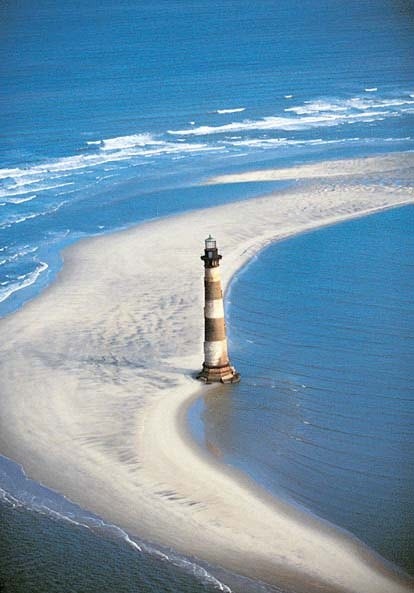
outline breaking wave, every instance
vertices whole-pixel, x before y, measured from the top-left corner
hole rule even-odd
[[[224,109],[220,109],[216,110],[216,113],[219,114],[229,114],[241,112],[245,111],[246,108],[242,107],[238,108],[236,108],[230,109],[232,108]]]
[[[374,99],[358,97],[343,99],[308,101],[300,105],[285,108],[284,112],[289,115],[274,115],[255,120],[244,120],[221,125],[205,125],[184,129],[167,131],[171,135],[192,136],[203,136],[233,132],[281,130],[288,131],[296,131],[330,127],[346,124],[361,123],[367,123],[388,118],[398,117],[406,113],[414,113],[414,101],[409,95],[399,98]]]
[[[17,277],[17,278],[14,282],[10,282],[4,281],[0,284],[0,302],[4,301],[14,293],[28,287],[36,282],[40,275],[48,269],[48,265],[44,262],[39,262],[38,266],[32,271],[26,274]]]
[[[60,182],[62,178],[88,170],[92,170],[107,163],[115,163],[121,161],[128,161],[138,157],[144,158],[177,154],[181,155],[218,151],[221,147],[203,143],[191,143],[180,140],[174,142],[154,139],[150,134],[138,134],[94,141],[88,141],[88,145],[96,146],[98,152],[65,157],[33,166],[0,169],[0,180],[2,184],[0,191],[0,197],[11,202],[10,196],[24,195],[34,191],[38,192],[51,190],[72,185],[73,181]],[[58,183],[49,183],[55,179]]]
[[[346,100],[322,101],[307,101],[301,106],[285,108],[284,112],[293,112],[299,115],[318,113],[337,113],[339,112],[352,114],[353,111],[368,112],[373,109],[384,109],[389,107],[394,108],[402,107],[410,109],[414,104],[414,100],[410,98],[399,98],[379,100],[357,97]],[[407,109],[403,109],[402,111],[407,111]],[[372,88],[369,92],[373,92]],[[388,115],[387,111],[384,115]]]
[[[4,202],[3,201],[0,205],[13,204],[20,204],[31,201],[37,197],[37,195],[36,194],[25,197],[18,198],[16,197],[7,197]]]
[[[5,229],[9,228],[14,225],[22,223],[28,220],[33,219],[51,214],[59,210],[64,203],[65,202],[61,202],[43,210],[36,212],[25,213],[19,214],[14,214],[3,220],[0,225],[0,229]]]
[[[156,140],[152,134],[136,134],[105,139],[94,143],[98,143],[103,151],[112,150],[118,150],[128,148],[161,145],[166,144],[162,141]]]

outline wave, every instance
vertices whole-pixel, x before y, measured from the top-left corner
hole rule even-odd
[[[101,150],[105,151],[110,150],[118,150],[128,148],[139,147],[151,145],[161,145],[166,143],[156,139],[152,134],[146,133],[136,134],[105,139],[99,141],[100,146]]]
[[[241,112],[245,111],[246,108],[242,107],[238,108],[236,108],[230,109],[232,108],[226,109],[219,109],[215,111],[215,113],[220,114],[229,114]]]
[[[73,182],[68,182],[51,185],[36,185],[36,184],[45,182],[45,179],[31,179],[29,171],[27,178],[20,179],[18,183],[13,183],[12,186],[5,189],[0,189],[0,197],[8,202],[17,204],[34,199],[38,195],[34,195],[27,198],[16,198],[12,199],[13,196],[20,196],[25,195],[33,191],[41,192],[56,189],[70,185],[73,185]]]
[[[382,111],[373,111],[360,114],[344,115],[339,115],[331,113],[325,113],[318,116],[309,116],[301,118],[291,118],[280,116],[272,116],[266,117],[260,120],[245,120],[241,122],[234,122],[219,126],[200,126],[196,128],[181,130],[169,130],[168,133],[172,135],[186,135],[203,136],[231,132],[262,131],[280,130],[287,131],[300,131],[315,128],[336,126],[345,123],[356,123],[359,121],[369,122],[398,115],[390,112],[386,113]]]
[[[293,140],[286,138],[263,138],[251,139],[228,141],[224,141],[226,145],[228,144],[232,146],[242,147],[263,148],[270,148],[286,146],[302,146],[323,145],[353,142],[360,141],[361,139],[357,137],[354,138],[325,140],[320,138],[308,140]]]
[[[204,143],[189,143],[182,139],[178,139],[174,142],[158,139],[151,134],[146,133],[103,139],[99,146],[101,152],[106,153],[111,153],[110,156],[105,156],[104,159],[113,160],[119,158],[130,158],[136,156],[145,156],[143,157],[181,153],[187,153],[217,150],[218,148]]]
[[[284,112],[292,112],[298,115],[320,113],[325,113],[350,112],[351,117],[353,110],[365,112],[374,109],[384,109],[390,107],[392,108],[408,106],[414,106],[414,101],[410,98],[393,98],[378,100],[358,97],[354,97],[346,100],[318,101],[307,101],[301,106],[297,106],[286,108]],[[383,114],[387,115],[388,111]]]
[[[19,204],[31,201],[37,197],[37,194],[33,194],[33,195],[23,198],[18,198],[8,197],[8,200],[7,198],[6,203]]]
[[[98,151],[92,154],[86,154],[69,156],[29,167],[0,169],[0,178],[3,182],[3,186],[0,190],[0,197],[4,199],[12,196],[23,195],[35,191],[39,192],[58,188],[73,185],[73,181],[56,184],[50,184],[50,180],[56,179],[57,181],[72,174],[77,174],[88,169],[92,170],[107,163],[129,160],[139,157],[145,158],[179,153],[183,154],[200,153],[220,150],[220,147],[204,143],[187,142],[183,140],[172,141],[158,140],[149,134],[135,134],[137,135],[124,136],[96,141]]]
[[[15,215],[6,219],[1,225],[0,223],[0,228],[8,228],[14,224],[18,224],[34,218],[36,218],[42,214],[41,212],[37,213],[32,213],[25,215]]]
[[[6,263],[10,263],[20,258],[34,253],[40,248],[36,246],[25,245],[20,247],[18,251],[11,254],[12,255],[5,256],[7,257],[0,262],[1,265]],[[7,247],[0,248],[0,252],[6,252],[10,249]]]
[[[29,273],[21,276],[19,281],[13,282],[0,289],[0,302],[4,301],[8,298],[14,293],[18,291],[28,287],[36,282],[40,275],[48,269],[48,264],[44,262],[40,262],[36,269]]]
[[[216,126],[207,125],[177,130],[167,130],[170,135],[193,136],[204,136],[214,134],[221,134],[229,132],[242,132],[260,130],[274,130],[297,131],[323,127],[328,127],[361,122],[367,123],[378,120],[400,116],[405,113],[414,113],[414,102],[411,97],[406,96],[399,98],[371,99],[367,98],[355,97],[348,99],[322,99],[314,101],[308,101],[300,105],[285,108],[284,112],[289,115],[280,115],[268,116],[258,120],[244,120]]]
[[[63,206],[65,202],[61,202],[54,205],[50,208],[46,210],[38,212],[32,212],[28,214],[16,214],[9,217],[4,220],[0,225],[0,229],[4,229],[9,228],[14,225],[19,224],[28,220],[37,218],[41,216],[46,216],[53,213],[57,211]]]
[[[376,144],[396,142],[403,142],[412,141],[411,137],[396,138],[390,137],[385,138],[371,137],[368,138],[354,137],[338,139],[324,139],[320,138],[312,139],[299,139],[295,140],[284,137],[274,138],[265,138],[243,139],[237,137],[233,139],[227,139],[222,141],[226,146],[245,147],[260,149],[272,148],[288,146],[310,146],[359,143],[368,144]]]

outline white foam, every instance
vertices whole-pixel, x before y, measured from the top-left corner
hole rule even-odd
[[[375,92],[379,89],[376,87],[372,87],[370,88],[366,88],[364,89],[366,93],[367,92]]]
[[[1,263],[8,263],[25,256],[34,253],[38,251],[39,247],[31,247],[27,245],[25,245],[18,251],[8,256],[4,261],[3,259]],[[6,249],[7,248],[4,248],[0,251],[5,251]]]
[[[324,101],[313,101],[311,102],[305,102],[305,104],[301,106],[295,106],[283,109],[286,112],[292,112],[298,114],[296,115],[319,113],[329,113],[346,112],[348,108],[345,104],[336,104],[332,102]]]
[[[409,107],[406,109],[401,110],[402,113],[407,112],[409,113],[413,111],[411,106],[414,106],[414,101],[407,98],[393,99],[364,99],[356,97],[348,100],[348,104],[351,108],[355,108],[360,110],[377,109],[382,109],[390,107],[394,108],[401,107]]]
[[[238,137],[234,140],[230,139],[231,141],[226,140],[225,143],[233,146],[240,147],[264,148],[268,147],[289,145],[290,144],[302,144],[302,141],[289,140],[286,138],[265,138],[247,139],[243,140]]]
[[[354,115],[353,111],[366,111],[374,109],[385,109],[390,108],[407,107],[410,111],[410,106],[414,106],[414,102],[407,97],[397,98],[378,99],[363,97],[353,97],[345,100],[328,100],[306,101],[303,105],[286,108],[284,112],[292,112],[298,115],[304,115],[318,113],[336,113],[340,112],[349,113],[350,118]],[[384,115],[389,114],[386,111]]]
[[[37,185],[39,183],[45,183],[45,179],[30,179],[30,174],[23,180],[19,179],[20,183],[17,183],[10,187],[5,189],[0,189],[0,197],[7,198],[8,202],[18,203],[30,200],[27,198],[20,198],[20,202],[11,200],[11,196],[24,196],[29,193],[35,191],[39,192],[46,191],[68,186],[75,184],[72,182],[68,182],[55,184]],[[36,195],[29,197],[32,199],[38,195]]]
[[[18,224],[27,220],[29,220],[37,217],[41,215],[43,213],[30,213],[32,214],[24,215],[18,215],[12,216],[8,218],[1,224],[0,223],[0,228],[8,228],[14,224]]]
[[[293,95],[291,94],[287,94],[289,95],[284,95],[285,100],[286,99],[290,99],[293,98]]]
[[[201,126],[193,129],[181,130],[169,130],[168,134],[175,135],[188,135],[201,136],[231,132],[240,132],[260,130],[272,130],[297,131],[321,127],[330,127],[339,125],[343,123],[354,123],[361,120],[370,121],[377,119],[381,119],[385,116],[392,116],[393,114],[376,111],[349,115],[344,114],[336,115],[332,113],[326,113],[317,115],[298,118],[278,117],[276,116],[266,117],[260,120],[245,120],[241,122],[235,122],[219,126]]]
[[[158,140],[156,140],[152,134],[146,133],[136,134],[105,139],[100,142],[101,150],[118,150],[127,148],[140,147],[151,145],[161,145],[165,142]]]
[[[30,255],[37,252],[39,249],[39,247],[34,247],[26,249],[24,248],[11,256],[8,259],[8,261],[12,261],[23,257],[27,255]]]
[[[240,147],[265,148],[288,146],[318,145],[333,144],[345,142],[351,142],[360,139],[358,138],[350,138],[337,140],[335,139],[331,140],[317,139],[306,140],[304,139],[292,140],[285,138],[260,138],[258,139],[253,139],[239,140],[230,142],[226,141],[225,143],[233,146]]]
[[[168,554],[147,544],[142,543],[141,546],[143,551],[167,561],[191,574],[203,583],[211,585],[215,588],[225,593],[232,593],[230,587],[226,585],[201,566],[182,556],[177,555],[170,550]]]
[[[37,193],[27,197],[20,197],[22,198],[7,196],[6,200],[3,205],[6,205],[7,203],[16,204],[16,205],[30,201],[31,201],[37,197]]]
[[[251,120],[247,119],[216,126],[204,125],[182,130],[168,130],[169,135],[191,136],[204,136],[208,135],[259,130],[274,130],[295,131],[323,127],[329,127],[360,122],[370,122],[414,112],[414,101],[406,95],[399,98],[362,98],[358,96],[347,99],[320,99],[283,109],[287,115],[268,116],[258,120]]]
[[[144,157],[178,153],[192,153],[218,150],[218,147],[206,144],[159,140],[154,139],[150,134],[140,134],[103,140],[99,145],[99,151],[94,154],[80,155],[65,157],[57,160],[26,168],[0,169],[0,178],[11,181],[9,187],[0,189],[0,197],[7,197],[26,194],[34,191],[39,192],[74,185],[73,181],[62,183],[50,183],[50,179],[58,180],[69,175],[80,174],[86,169],[102,165],[106,163],[130,160],[136,157]]]
[[[131,547],[140,552],[142,552],[142,548],[133,540],[126,534],[125,535],[125,540]]]
[[[5,220],[1,225],[0,223],[0,228],[9,228],[15,224],[19,224],[28,220],[36,218],[40,216],[44,216],[56,212],[64,203],[63,201],[47,210],[33,213],[33,212],[26,215],[18,215],[18,214],[11,216]]]
[[[22,282],[16,282],[9,284],[4,288],[0,290],[0,302],[4,301],[14,293],[35,283],[39,277],[44,271],[48,269],[48,265],[44,262],[40,262],[36,269],[28,274],[24,275]]]
[[[216,113],[219,114],[229,114],[241,112],[245,111],[246,108],[242,107],[238,108],[236,108],[220,109],[216,110]]]
[[[2,168],[4,169],[0,169],[0,179],[3,180],[10,179],[14,179],[19,175],[22,170],[23,169],[17,168]]]

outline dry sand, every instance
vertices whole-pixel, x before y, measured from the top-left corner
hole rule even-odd
[[[123,232],[81,242],[64,252],[64,265],[57,281],[35,300],[1,322],[0,452],[22,464],[29,475],[132,533],[234,571],[303,593],[326,592],[395,593],[413,590],[411,583],[354,539],[327,524],[279,502],[199,448],[190,440],[185,427],[185,410],[191,400],[212,388],[201,386],[192,378],[202,363],[202,323],[203,270],[199,258],[205,236],[215,234],[224,257],[222,267],[224,282],[266,243],[289,235],[393,206],[414,202],[414,192],[407,182],[414,155],[386,157],[386,172],[382,172],[384,157],[348,162],[349,175],[301,185],[285,192],[144,224]],[[295,169],[295,176],[312,177],[312,171],[322,175],[324,164]],[[371,176],[365,184],[353,175],[356,167],[360,174],[365,166]]]
[[[240,173],[223,175],[211,178],[207,182],[207,184],[234,183],[299,179],[312,179],[332,177],[352,177],[356,180],[358,178],[375,183],[379,176],[394,177],[394,181],[398,179],[409,183],[412,178],[412,153],[403,153],[362,158],[358,159],[336,160],[285,168],[279,168],[251,171]],[[396,171],[401,177],[395,177]]]

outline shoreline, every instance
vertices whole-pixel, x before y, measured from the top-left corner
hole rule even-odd
[[[63,252],[64,265],[56,281],[39,297],[1,322],[6,345],[1,347],[3,384],[0,452],[22,464],[28,474],[129,531],[238,573],[306,593],[320,591],[409,592],[409,582],[363,546],[317,520],[291,512],[275,499],[264,501],[257,488],[239,484],[234,471],[202,456],[183,429],[183,414],[193,399],[206,393],[191,377],[202,363],[202,272],[197,260],[204,236],[214,233],[225,256],[223,267],[224,288],[240,267],[270,242],[330,224],[414,202],[413,188],[376,183],[363,185],[351,173],[346,185],[343,176],[335,183],[305,184],[268,196],[148,222],[119,233],[87,239]],[[404,163],[388,157],[403,177],[414,156],[406,153]],[[381,181],[384,173],[378,163],[377,172]],[[180,346],[184,356],[176,358]],[[201,541],[194,536],[203,532]]]

